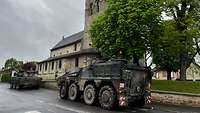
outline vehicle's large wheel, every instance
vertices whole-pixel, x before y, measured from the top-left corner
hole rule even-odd
[[[110,86],[105,86],[101,88],[99,95],[99,102],[102,108],[105,109],[109,109],[107,110],[112,109],[113,109],[116,104],[116,93],[112,87]]]
[[[68,92],[68,96],[69,100],[70,100],[74,101],[78,99],[78,86],[74,83],[72,83],[69,87]]]
[[[66,99],[68,97],[67,94],[68,93],[67,89],[63,84],[60,88],[59,93],[60,98],[62,99]]]
[[[91,86],[90,84],[86,86],[84,90],[83,96],[84,100],[85,103],[89,105],[93,105],[97,99],[97,94],[96,89],[92,84]]]

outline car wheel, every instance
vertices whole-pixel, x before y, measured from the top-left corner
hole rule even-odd
[[[68,92],[68,96],[69,100],[70,100],[74,101],[78,99],[78,86],[74,83],[72,83],[69,87]]]
[[[67,97],[67,88],[66,87],[62,85],[61,87],[60,85],[59,95],[61,99],[66,99]]]
[[[116,94],[114,90],[111,86],[105,86],[101,88],[100,91],[99,96],[99,100],[100,106],[104,109],[109,109],[107,110],[112,109],[113,109],[116,104]]]
[[[96,88],[92,85],[87,85],[84,90],[83,96],[84,100],[85,103],[89,105],[93,105],[95,102],[97,97]]]

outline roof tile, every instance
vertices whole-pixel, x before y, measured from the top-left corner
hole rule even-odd
[[[81,41],[79,40],[83,39],[84,35],[84,31],[80,31],[82,32],[79,32],[70,36],[65,38],[56,44],[51,50],[51,51],[54,50],[61,48],[76,42]]]

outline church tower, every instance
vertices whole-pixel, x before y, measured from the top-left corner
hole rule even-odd
[[[85,0],[85,22],[84,33],[85,31],[84,37],[82,41],[82,49],[87,49],[91,48],[91,41],[89,37],[89,32],[90,26],[92,23],[95,17],[99,15],[98,14],[106,8],[106,0]]]

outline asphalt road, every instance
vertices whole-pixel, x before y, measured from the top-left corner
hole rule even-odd
[[[58,98],[58,92],[53,90],[43,89],[42,88],[38,90],[30,89],[15,90],[9,89],[9,84],[0,83],[0,113],[200,113],[200,108],[180,107],[173,106],[159,105],[150,105],[146,106],[143,108],[133,108],[110,111],[103,110],[97,106],[88,106],[86,105],[82,102],[73,102],[66,100],[62,100]]]

